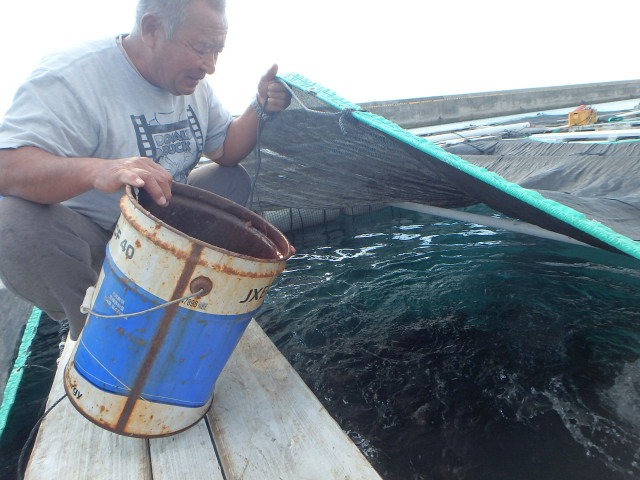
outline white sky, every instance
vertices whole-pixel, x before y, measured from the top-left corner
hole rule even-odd
[[[234,113],[241,113],[250,100],[261,75],[273,63],[279,63],[280,72],[297,72],[355,103],[377,100],[385,100],[522,88],[635,79],[640,78],[636,56],[640,7],[638,0],[614,0],[610,2],[577,2],[569,0],[539,0],[524,2],[513,0],[386,0],[226,0],[230,29],[225,50],[219,59],[217,72],[209,79],[225,105]],[[136,0],[12,0],[3,2],[0,35],[0,115],[8,108],[16,89],[45,53],[82,41],[131,31]]]

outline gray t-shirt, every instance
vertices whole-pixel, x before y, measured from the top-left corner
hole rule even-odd
[[[176,96],[147,82],[128,61],[115,37],[82,44],[72,49],[47,56],[19,89],[0,127],[0,148],[37,147],[59,156],[114,159],[146,155],[167,169],[177,182],[186,182],[187,175],[200,159],[202,154],[215,151],[222,146],[232,116],[222,107],[207,81],[201,81],[192,96]],[[68,200],[64,204],[87,216],[106,229],[111,229],[120,215],[119,200],[123,193],[106,194],[93,190]]]

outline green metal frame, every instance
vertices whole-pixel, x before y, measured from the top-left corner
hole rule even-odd
[[[37,307],[33,307],[31,315],[27,321],[24,333],[20,345],[18,354],[4,390],[4,394],[2,404],[0,407],[0,438],[1,438],[7,423],[11,409],[14,403],[27,361],[31,352],[31,345],[38,329],[42,313]]]

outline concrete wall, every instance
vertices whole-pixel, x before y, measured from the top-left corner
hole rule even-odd
[[[640,99],[640,80],[602,83],[513,90],[399,100],[381,101],[359,104],[362,108],[388,119],[404,128],[413,128],[507,115],[534,112],[552,109],[633,99]]]

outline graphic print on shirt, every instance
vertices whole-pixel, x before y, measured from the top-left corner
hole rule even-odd
[[[199,122],[191,106],[186,107],[186,118],[175,121],[171,120],[167,123],[161,123],[161,117],[166,116],[170,118],[176,118],[174,114],[155,113],[153,120],[148,121],[145,115],[131,116],[137,139],[140,156],[150,157],[169,172],[177,182],[186,183],[188,174],[200,159],[203,151],[204,139]]]

